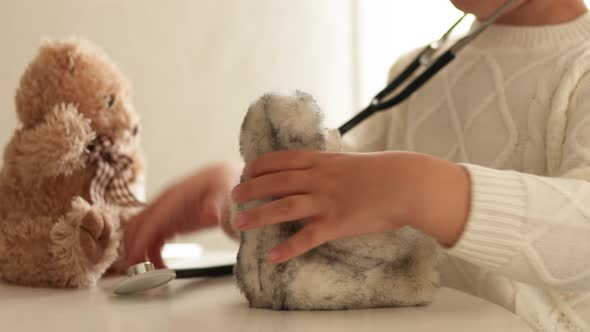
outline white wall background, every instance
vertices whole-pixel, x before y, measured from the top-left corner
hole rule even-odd
[[[19,77],[34,54],[40,38],[44,36],[66,37],[74,34],[87,38],[103,48],[130,79],[134,87],[136,108],[143,118],[143,141],[148,163],[148,196],[152,197],[171,181],[210,161],[224,159],[239,159],[237,144],[239,126],[249,104],[260,95],[269,90],[298,88],[312,93],[327,112],[330,123],[336,125],[344,120],[352,111],[353,98],[351,26],[351,0],[175,0],[168,1],[148,0],[53,0],[49,1],[27,0],[18,1],[0,0],[0,118],[0,147],[4,146],[16,125],[13,98]]]
[[[386,75],[390,67],[397,57],[417,47],[421,47],[439,38],[463,14],[451,5],[449,1],[439,0],[421,0],[403,1],[381,0],[357,0],[355,10],[357,22],[355,31],[357,32],[356,44],[357,54],[357,101],[364,105],[381,89],[386,82]],[[468,31],[472,19],[464,21],[456,30],[457,34]],[[362,105],[357,104],[357,109]]]

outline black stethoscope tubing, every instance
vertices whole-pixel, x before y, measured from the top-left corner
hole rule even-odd
[[[370,105],[363,110],[344,124],[338,128],[341,135],[343,135],[369,117],[377,112],[389,109],[399,104],[408,98],[454,59],[455,55],[452,49],[450,49],[437,58],[431,66],[430,66],[412,82],[404,88],[401,92],[387,100],[383,100],[386,96],[396,89],[414,73],[421,65],[421,55],[417,57],[406,67],[404,71],[400,74],[378,94],[374,98]],[[431,48],[428,48],[420,53],[423,54]]]
[[[226,265],[222,265],[211,267],[199,268],[173,269],[176,274],[176,279],[182,279],[204,277],[217,277],[229,275],[233,273],[234,264],[230,264]]]
[[[399,104],[405,100],[418,90],[436,74],[444,68],[456,58],[457,53],[484,31],[512,6],[517,0],[507,0],[493,13],[491,17],[481,23],[469,33],[463,37],[457,40],[457,42],[433,61],[431,61],[434,54],[448,39],[453,31],[466,16],[465,14],[451,26],[439,40],[428,45],[416,56],[410,64],[381,91],[376,95],[368,106],[354,117],[338,128],[340,134],[343,135],[372,115],[380,111],[387,110]],[[387,99],[384,98],[402,86],[419,68],[424,66],[428,66],[420,75],[405,87],[397,94]]]

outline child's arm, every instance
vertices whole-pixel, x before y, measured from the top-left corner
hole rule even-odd
[[[244,230],[292,220],[306,219],[303,229],[272,251],[270,259],[275,262],[283,262],[308,251],[326,242],[341,238],[379,232],[393,231],[408,225],[420,230],[436,239],[443,244],[453,244],[459,236],[467,219],[469,207],[469,177],[463,167],[435,157],[416,153],[394,151],[362,154],[301,151],[281,151],[266,154],[255,160],[246,164],[243,175],[249,180],[235,187],[232,193],[234,201],[240,203],[276,197],[280,198],[259,207],[241,212],[234,221],[238,229]]]
[[[590,290],[590,200],[590,75],[586,75],[580,82],[574,94],[566,96],[570,102],[566,115],[565,131],[549,130],[550,141],[562,142],[560,155],[548,157],[550,178],[508,171],[501,171],[470,165],[464,165],[470,172],[473,184],[473,195],[469,220],[463,236],[449,253],[474,263],[523,281],[567,290]]]
[[[509,171],[501,171],[470,165],[462,165],[468,170],[472,183],[473,196],[468,220],[456,223],[453,228],[446,225],[447,234],[462,234],[461,238],[448,253],[479,265],[530,283],[539,283],[558,288],[590,288],[590,250],[590,194],[585,193],[590,189],[590,143],[590,74],[581,79],[572,98],[564,98],[570,101],[565,132],[549,133],[563,137],[562,155],[548,157],[549,164],[561,164],[556,168],[548,167],[552,178],[535,176]],[[395,140],[397,119],[389,118],[397,116],[394,109],[367,121],[373,121],[372,127],[363,123],[359,129],[364,137],[376,137],[375,142],[370,141],[359,146],[348,144],[347,151],[368,152],[375,148],[382,150],[384,146],[374,143],[386,144],[388,137]],[[431,229],[441,224],[433,220],[428,229],[429,233],[441,234],[442,230]],[[399,71],[400,65],[394,65],[389,78]],[[552,140],[560,142],[560,137]]]

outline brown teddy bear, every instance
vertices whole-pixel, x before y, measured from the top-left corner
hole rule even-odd
[[[21,79],[15,98],[17,114],[20,124],[5,149],[3,167],[0,171],[0,275],[3,280],[28,286],[81,287],[94,285],[107,269],[121,271],[127,268],[120,243],[127,220],[142,206],[133,190],[142,188],[144,169],[139,143],[139,119],[130,102],[128,84],[114,64],[99,50],[86,41],[69,39],[43,42],[37,55],[27,68]]]

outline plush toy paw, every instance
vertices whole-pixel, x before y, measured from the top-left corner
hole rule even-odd
[[[76,197],[72,202],[72,209],[53,226],[50,232],[51,250],[52,259],[45,271],[51,269],[55,274],[51,277],[57,280],[48,285],[62,287],[85,287],[95,285],[97,281],[117,258],[117,247],[119,246],[120,236],[117,231],[119,227],[119,218],[106,207],[102,206],[92,205],[81,197]]]
[[[109,216],[101,213],[95,210],[89,210],[80,223],[80,230],[79,234],[80,240],[80,244],[88,259],[93,263],[98,263],[103,258],[105,251],[111,240],[112,226],[113,223]]]

